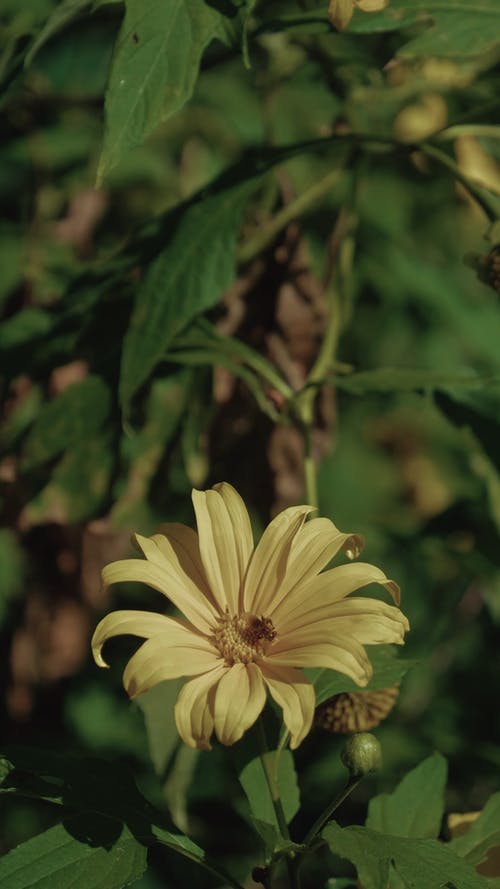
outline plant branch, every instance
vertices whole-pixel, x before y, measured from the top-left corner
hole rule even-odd
[[[335,168],[279,211],[268,224],[258,231],[238,249],[237,256],[240,263],[247,263],[256,257],[274,241],[277,235],[293,221],[304,214],[323,198],[328,190],[339,182],[343,168]]]
[[[259,717],[256,724],[260,749],[260,757],[275,813],[278,826],[282,837],[285,841],[290,839],[289,831],[281,801],[278,783],[270,761],[271,754],[268,748],[262,717]]]
[[[311,827],[303,841],[305,846],[310,846],[311,844],[335,812],[351,793],[358,785],[364,776],[354,778],[350,778],[345,787],[332,802],[320,815]]]
[[[488,190],[477,183],[464,174],[454,160],[448,154],[432,144],[425,142],[417,146],[422,153],[431,158],[449,170],[452,174],[479,204],[490,222],[495,223],[498,219],[498,209],[500,206],[500,198],[497,202],[496,207],[493,197]]]

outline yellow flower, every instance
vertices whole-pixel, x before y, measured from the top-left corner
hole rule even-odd
[[[291,735],[291,747],[297,747],[311,728],[315,704],[314,688],[300,668],[319,667],[342,671],[362,687],[370,680],[371,668],[364,644],[401,643],[409,622],[398,608],[370,598],[345,598],[361,586],[376,582],[384,585],[398,602],[400,589],[375,566],[359,563],[345,565],[320,573],[341,547],[351,556],[357,555],[362,545],[361,537],[341,533],[329,519],[317,518],[304,522],[312,506],[289,507],[273,519],[255,548],[249,517],[241,497],[231,485],[222,483],[207,491],[192,491],[198,533],[180,523],[164,524],[152,538],[135,535],[146,560],[132,559],[111,563],[102,571],[105,586],[122,581],[142,581],[164,594],[183,614],[185,619],[140,611],[115,611],[104,618],[96,628],[91,645],[97,665],[107,667],[101,653],[104,642],[115,635],[130,634],[147,639],[129,661],[122,676],[125,688],[132,699],[168,678],[191,677],[181,688],[174,711],[178,733],[188,746],[209,749],[213,730],[221,743],[231,746],[256,720],[265,706],[266,689],[283,711],[283,719]]]

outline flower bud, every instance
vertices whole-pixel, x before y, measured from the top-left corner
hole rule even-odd
[[[352,735],[347,741],[342,752],[341,757],[342,761],[349,771],[352,778],[358,778],[377,771],[381,768],[382,762],[382,753],[380,744],[377,738],[371,733],[361,732]]]

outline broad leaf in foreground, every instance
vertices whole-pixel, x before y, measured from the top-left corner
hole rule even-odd
[[[420,838],[430,837],[434,838],[438,836],[444,809],[444,796],[447,774],[447,762],[441,754],[435,752],[407,774],[392,793],[383,793],[370,800],[366,824],[368,828],[397,836]]]
[[[332,821],[324,830],[322,835],[333,853],[352,862],[356,868],[359,880],[365,889],[387,889],[391,875],[395,871],[406,889],[480,889],[487,889],[488,882],[476,873],[472,865],[460,858],[445,844],[433,839],[404,838],[384,834],[361,827],[342,828]]]
[[[0,884],[3,889],[59,889],[121,889],[138,879],[145,872],[147,861],[147,848],[136,839],[128,828],[114,821],[93,816],[77,816],[42,833],[19,846],[0,859]],[[102,831],[101,844],[87,842],[84,838],[90,824],[94,833],[97,821],[101,822],[99,827]],[[109,846],[105,845],[107,833]]]
[[[15,748],[0,760],[0,793],[47,801],[53,804],[61,814],[62,824],[21,845],[0,860],[0,884],[3,889],[92,889],[119,889],[137,878],[144,871],[146,849],[158,843],[176,853],[188,858],[210,872],[225,876],[228,883],[235,884],[220,868],[214,868],[204,851],[187,836],[171,831],[169,820],[146,800],[138,790],[130,771],[110,761],[73,755],[54,754],[30,748]],[[92,883],[94,871],[101,881]],[[70,817],[66,815],[68,808],[72,813]]]

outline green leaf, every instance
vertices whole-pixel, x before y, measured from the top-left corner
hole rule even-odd
[[[129,527],[134,524],[138,510],[146,497],[153,478],[168,445],[179,427],[189,393],[188,381],[190,375],[184,371],[168,378],[157,380],[152,385],[146,410],[146,420],[144,425],[135,435],[127,436],[124,443],[130,463],[127,479],[111,512],[111,518],[115,527]]]
[[[62,0],[56,7],[46,22],[37,35],[25,57],[25,68],[30,65],[34,57],[41,47],[62,30],[72,21],[76,18],[87,8],[91,5],[91,0]]]
[[[362,395],[368,392],[432,391],[436,389],[471,390],[477,390],[491,384],[491,378],[482,379],[473,374],[445,374],[430,370],[392,367],[386,367],[368,371],[363,371],[345,376],[336,376],[335,385],[339,388],[357,395]]]
[[[491,796],[477,820],[473,822],[464,834],[451,840],[449,845],[455,853],[466,858],[469,862],[475,866],[485,861],[488,850],[493,846],[500,845],[500,791]]]
[[[150,267],[140,287],[124,345],[120,384],[120,400],[125,409],[135,392],[145,381],[157,363],[162,359],[178,332],[188,325],[196,315],[215,305],[233,279],[235,266],[235,246],[244,206],[255,183],[247,181],[237,187],[219,192],[188,206],[176,228],[172,238]]]
[[[4,528],[0,530],[0,563],[2,570],[0,585],[0,626],[7,613],[9,602],[22,591],[23,585],[25,559],[23,550],[14,533],[10,529]]]
[[[385,793],[370,799],[366,827],[380,832],[404,837],[423,838],[428,837],[435,838],[439,835],[444,808],[444,797],[447,775],[447,762],[441,754],[434,753],[406,775],[392,793]]]
[[[139,792],[129,771],[115,762],[18,747],[14,750],[8,750],[4,768],[0,772],[2,779],[0,793],[14,793],[20,796],[45,800],[60,806],[67,806],[75,813],[85,814],[84,818],[65,822],[68,831],[79,840],[92,848],[99,846],[109,849],[123,837],[127,844],[130,834],[143,846],[152,846],[157,842],[186,857],[213,873],[223,873],[210,863],[203,850],[187,837],[170,831],[165,816],[155,810]],[[67,883],[56,882],[58,889],[73,889],[81,885],[83,889],[95,884],[72,883],[70,874]],[[26,885],[35,889],[52,889],[54,883],[43,882]],[[89,853],[71,846],[67,855],[81,855],[84,860]],[[134,850],[131,844],[124,849],[124,857],[129,859]],[[11,889],[23,889],[23,884],[12,882]],[[0,869],[0,877],[8,875],[12,871]],[[99,883],[99,889],[109,889],[108,883]],[[16,867],[11,867],[16,879],[19,875]],[[106,860],[100,857],[100,862],[103,867]],[[127,885],[128,877],[119,885]],[[59,834],[63,845],[64,836]],[[226,881],[234,886],[230,878]],[[21,857],[16,864],[22,863]]]
[[[42,408],[30,432],[25,444],[22,466],[23,471],[29,470],[57,456],[70,446],[76,446],[101,428],[108,416],[110,405],[110,392],[103,380],[94,374],[69,386],[55,398]]]
[[[391,875],[395,872],[407,889],[487,889],[488,883],[464,860],[455,855],[448,845],[433,839],[420,839],[391,836],[360,827],[342,828],[332,821],[324,830],[322,835],[333,853],[352,862],[356,868],[359,880],[365,889],[387,889]]]
[[[132,834],[128,828],[110,819],[105,819],[98,816],[77,816],[44,832],[19,846],[0,859],[0,882],[3,889],[91,889],[121,889],[140,877],[146,869],[147,849]],[[94,836],[99,835],[98,844],[90,843],[86,840],[90,828]]]
[[[201,751],[188,747],[184,744],[180,743],[171,769],[163,790],[170,814],[175,825],[182,831],[187,831],[189,827],[189,822],[187,806],[188,798],[188,792],[192,782]]]
[[[470,429],[481,445],[485,452],[496,468],[500,471],[500,452],[498,446],[498,438],[500,426],[500,388],[493,389],[471,395],[464,393],[449,392],[447,393],[436,393],[435,400],[439,408],[454,425],[464,429]]]
[[[67,451],[55,469],[49,482],[26,506],[22,513],[21,520],[25,527],[50,522],[65,524],[83,521],[96,513],[107,492],[113,463],[113,457],[110,440],[107,434],[101,434],[97,437],[89,439],[84,438],[76,445]]]
[[[253,816],[261,822],[276,825],[276,817],[261,757],[257,756],[245,765],[239,775],[239,779],[250,805]],[[290,750],[283,750],[281,754],[275,751],[265,754],[271,770],[275,769],[275,757],[279,756],[276,780],[280,793],[281,802],[287,823],[291,821],[300,807],[300,798],[293,756]]]
[[[197,77],[203,51],[214,38],[224,39],[224,20],[214,7],[203,0],[126,0],[126,14],[118,37],[105,101],[106,125],[103,149],[98,168],[97,181],[99,185],[110,170],[134,147],[141,144],[160,122],[165,121],[183,106],[192,94]]]
[[[28,307],[2,323],[0,331],[0,350],[5,353],[8,350],[16,349],[32,341],[49,335],[52,325],[52,319],[48,312],[42,309],[34,307]]]
[[[483,0],[479,3],[474,0],[391,0],[390,5],[383,12],[368,14],[356,13],[348,30],[360,33],[369,33],[396,30],[421,23],[422,29],[399,49],[398,54],[407,57],[432,56],[458,58],[480,56],[493,50],[498,44],[498,35],[500,31],[500,8],[497,0]]]
[[[0,306],[3,306],[13,290],[21,283],[23,274],[23,263],[26,246],[20,233],[9,230],[2,230],[0,233],[0,267],[2,270],[2,274],[0,278]]]
[[[332,696],[345,692],[377,690],[390,687],[401,681],[408,670],[415,665],[417,661],[397,657],[393,647],[380,645],[381,646],[366,646],[373,669],[373,676],[367,686],[362,689],[348,677],[341,673],[327,669],[306,669],[305,672],[313,683],[315,690],[317,706]]]
[[[180,689],[183,683],[182,678],[159,683],[147,692],[138,696],[136,702],[143,714],[148,738],[150,756],[157,774],[163,776],[179,742],[179,737],[174,719],[174,707]]]

